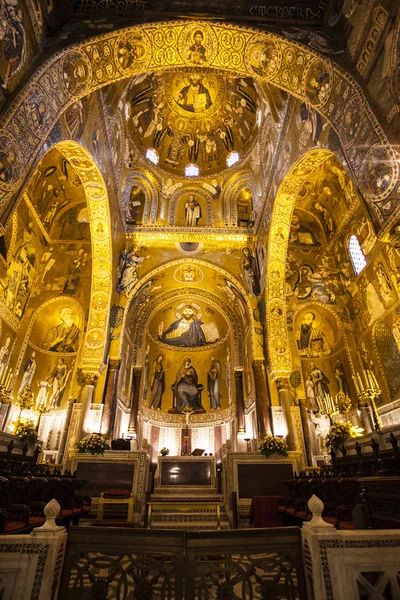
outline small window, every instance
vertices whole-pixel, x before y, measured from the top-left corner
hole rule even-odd
[[[240,160],[239,154],[235,151],[232,151],[228,156],[226,160],[227,166],[230,168]]]
[[[364,253],[361,247],[358,239],[356,235],[351,235],[348,241],[348,249],[353,267],[353,268],[357,276],[363,270],[367,263]]]
[[[153,164],[157,165],[159,161],[159,157],[157,152],[156,150],[152,148],[148,148],[146,152],[146,158],[152,162]]]
[[[197,165],[193,164],[188,164],[185,168],[185,176],[190,177],[195,177],[199,175],[199,169]]]

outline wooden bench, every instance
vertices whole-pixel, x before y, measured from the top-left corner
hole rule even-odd
[[[210,508],[216,510],[217,522],[217,529],[220,530],[221,514],[221,508],[224,504],[222,502],[210,501],[186,501],[186,502],[177,500],[171,501],[161,501],[147,500],[148,512],[147,528],[151,529],[151,524],[152,508],[162,508],[168,510],[175,510],[179,512],[186,513],[190,512],[194,510]]]

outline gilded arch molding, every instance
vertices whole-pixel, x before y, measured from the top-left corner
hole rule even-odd
[[[234,25],[217,24],[201,21],[179,21],[171,23],[144,24],[96,37],[63,50],[44,62],[12,104],[0,122],[0,143],[10,164],[8,181],[0,184],[0,207],[4,208],[19,190],[35,157],[38,153],[59,115],[76,100],[110,83],[144,72],[196,65],[188,52],[195,29],[201,28],[204,34],[206,66],[270,83],[311,105],[326,118],[337,132],[342,143],[350,169],[369,206],[377,228],[387,227],[397,215],[400,202],[394,193],[398,178],[398,167],[395,150],[391,146],[368,104],[360,87],[348,73],[324,56],[291,40],[276,35]],[[40,119],[35,117],[35,108],[41,103],[48,109]],[[356,125],[348,127],[347,121]]]
[[[56,147],[73,166],[84,187],[89,214],[92,251],[92,267],[91,300],[84,344],[80,360],[80,365],[85,372],[97,373],[103,360],[107,341],[107,337],[109,313],[112,291],[112,277],[110,277],[112,262],[112,250],[111,227],[108,194],[104,180],[95,162],[88,152],[75,142],[66,141],[59,143]]]
[[[145,204],[143,214],[143,224],[148,225],[149,220],[153,223],[155,223],[158,209],[158,192],[156,186],[150,180],[144,172],[140,170],[136,170],[130,172],[125,185],[125,189],[122,198],[122,208],[125,214],[126,212],[131,194],[132,186],[137,185],[145,193]]]
[[[293,369],[286,320],[285,281],[286,261],[291,220],[297,197],[304,182],[327,160],[333,156],[332,152],[328,150],[312,150],[299,159],[286,175],[278,190],[274,205],[271,223],[268,246],[267,275],[266,302],[266,315],[270,364],[274,378],[289,376]]]
[[[252,322],[253,309],[250,303],[247,295],[241,283],[226,270],[219,266],[207,261],[194,258],[186,258],[177,259],[159,266],[148,273],[137,282],[129,302],[125,308],[122,326],[124,332],[129,325],[130,314],[136,298],[141,289],[149,282],[156,277],[166,269],[175,269],[181,265],[193,264],[203,268],[207,267],[212,269],[220,275],[235,284],[241,293],[244,302],[246,306],[248,319]],[[237,332],[241,330],[238,316],[236,314],[229,305],[218,296],[207,291],[211,298],[205,297],[213,302],[224,312],[232,323],[237,323]],[[145,307],[147,308],[164,300],[164,295],[158,295]],[[198,288],[192,288],[188,286],[184,291],[198,296],[202,291]],[[254,353],[256,347],[254,329],[255,328],[251,327],[251,336],[252,352]],[[120,356],[122,351],[123,337],[121,335],[118,351],[118,356]],[[142,323],[144,329],[146,321],[149,317],[150,313],[146,311],[147,317]],[[173,289],[168,292],[177,295],[177,289]],[[238,351],[242,352],[242,342]],[[242,364],[243,359],[242,357],[240,364]]]
[[[241,343],[241,339],[242,329],[238,318],[230,307],[217,296],[211,292],[196,288],[188,287],[183,291],[195,299],[206,300],[216,308],[219,308],[227,322],[229,331],[232,334],[233,346],[234,368],[243,368],[243,347]],[[133,360],[134,364],[139,364],[142,356],[144,342],[148,328],[148,324],[151,319],[153,314],[162,306],[167,304],[179,296],[180,290],[172,289],[152,299],[147,305],[135,324],[132,337],[133,343]]]

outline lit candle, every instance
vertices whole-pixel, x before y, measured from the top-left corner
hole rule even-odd
[[[361,394],[364,390],[364,386],[359,372],[356,373],[360,388],[360,392]]]
[[[5,386],[8,391],[10,385],[13,372],[12,368],[10,368],[8,378],[7,377],[7,382]]]
[[[380,388],[379,387],[377,380],[373,372],[371,371],[370,371],[373,381],[375,388],[376,389]]]
[[[0,382],[1,384],[5,384],[7,375],[8,367],[6,366],[2,375],[1,382]]]

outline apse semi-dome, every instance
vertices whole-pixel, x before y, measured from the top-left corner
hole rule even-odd
[[[236,78],[208,69],[192,68],[159,74],[155,73],[138,76],[132,81],[127,95],[126,115],[128,115],[128,128],[129,136],[141,154],[147,158],[151,149],[152,156],[155,151],[159,159],[158,166],[177,175],[184,176],[187,165],[197,165],[200,177],[216,173],[227,168],[227,158],[234,152],[238,154],[241,160],[249,154],[257,137],[257,113],[260,103],[253,78]]]

